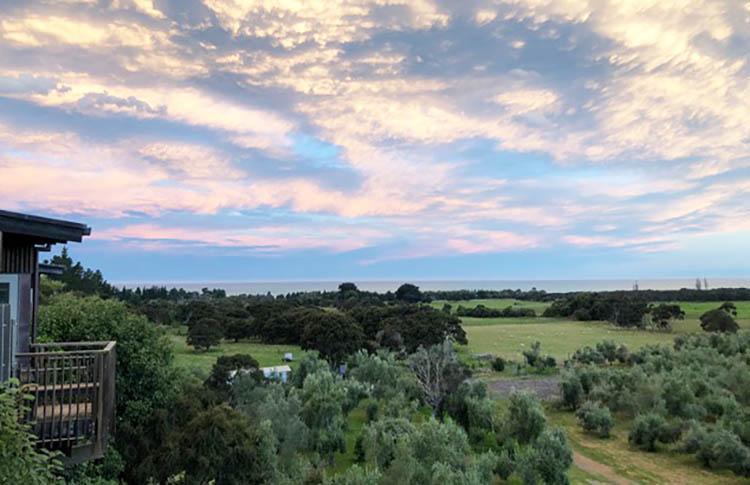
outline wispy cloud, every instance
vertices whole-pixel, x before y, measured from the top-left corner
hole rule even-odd
[[[750,8],[738,2],[620,2],[536,0],[483,1],[451,4],[429,0],[156,2],[150,0],[82,1],[12,2],[0,8],[0,193],[8,208],[112,218],[111,226],[97,236],[110,243],[152,251],[197,251],[206,247],[279,253],[313,250],[333,254],[367,252],[358,260],[369,264],[441,256],[599,249],[632,253],[672,251],[697,237],[747,230],[750,158]],[[198,229],[191,218],[211,213],[218,221],[260,210],[268,220]]]

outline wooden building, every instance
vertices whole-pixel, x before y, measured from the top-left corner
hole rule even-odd
[[[80,241],[92,232],[87,225],[0,210],[0,382],[13,378],[19,380],[23,390],[34,397],[25,419],[32,424],[39,446],[63,452],[68,463],[76,463],[103,456],[109,436],[114,431],[116,342],[66,342],[40,343],[36,341],[38,315],[40,274],[59,271],[51,265],[39,264],[39,253],[49,251],[53,245]]]

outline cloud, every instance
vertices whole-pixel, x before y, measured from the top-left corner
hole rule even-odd
[[[369,249],[368,262],[443,255],[518,252],[564,246],[637,252],[670,250],[695,234],[731,233],[750,219],[746,183],[750,145],[749,10],[733,2],[605,2],[581,0],[515,0],[462,4],[420,0],[322,1],[206,0],[201,3],[118,0],[111,2],[52,2],[8,7],[0,23],[0,102],[15,101],[0,117],[0,196],[14,207],[58,213],[84,213],[116,218],[107,241],[155,249],[178,248],[185,251],[207,246],[280,252],[309,248],[342,252]],[[171,214],[211,215],[220,219],[230,212],[259,211],[275,223],[204,230],[163,222]],[[124,222],[133,211],[144,214],[138,224]],[[303,138],[316,141],[301,152],[295,143]],[[292,217],[296,228],[275,222]]]
[[[30,94],[38,94],[45,95],[54,90],[59,89],[59,84],[56,78],[32,75],[32,74],[23,73],[17,76],[0,76],[0,95],[9,95],[7,96]]]

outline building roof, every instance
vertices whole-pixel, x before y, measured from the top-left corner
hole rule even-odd
[[[83,224],[67,221],[36,216],[0,210],[0,232],[25,236],[35,240],[38,244],[55,243],[81,242],[83,237],[91,235],[91,228]]]
[[[280,365],[282,366],[262,367],[261,370],[265,373],[276,373],[291,372],[291,367],[287,365]]]

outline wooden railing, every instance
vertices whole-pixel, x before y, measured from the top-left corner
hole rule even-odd
[[[35,397],[26,418],[37,436],[39,445],[49,449],[62,451],[72,463],[103,456],[109,436],[114,432],[115,416],[115,369],[116,359],[115,342],[76,342],[72,343],[39,343],[31,344],[30,352],[17,354],[17,374],[24,392]]]

